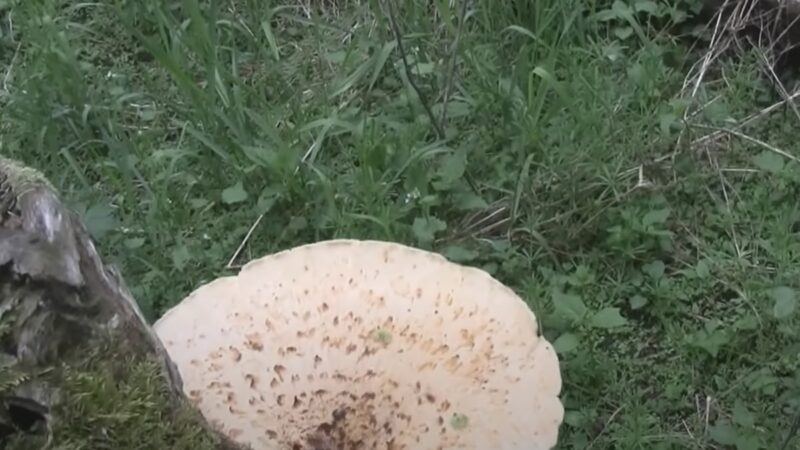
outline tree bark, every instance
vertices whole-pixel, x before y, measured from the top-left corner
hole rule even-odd
[[[237,449],[241,448],[213,430],[189,404],[182,391],[181,378],[157,337],[148,325],[118,272],[103,263],[86,229],[77,215],[62,204],[54,188],[41,174],[14,161],[0,158],[0,447],[25,449],[46,448],[58,449],[75,448],[119,449],[134,448]]]

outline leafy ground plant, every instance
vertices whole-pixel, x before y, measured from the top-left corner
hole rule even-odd
[[[484,268],[528,298],[562,357],[566,414],[560,448],[695,449],[795,449],[800,390],[797,293],[800,166],[794,134],[799,120],[790,70],[767,33],[768,8],[738,9],[715,17],[701,2],[540,0],[536,2],[345,0],[335,2],[211,0],[76,2],[64,0],[0,1],[0,151],[43,170],[84,217],[94,236],[126,275],[144,309],[153,319],[200,283],[230,271],[249,258],[302,243],[337,237],[386,239],[434,249],[457,261]]]

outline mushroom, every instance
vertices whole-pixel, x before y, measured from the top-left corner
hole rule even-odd
[[[557,356],[551,344],[539,335],[534,314],[514,292],[481,270],[457,265],[438,255],[397,244],[373,241],[333,240],[299,247],[249,262],[238,275],[221,278],[202,286],[159,319],[154,327],[182,376],[188,397],[211,423],[236,441],[257,450],[286,449],[409,449],[549,449],[555,446],[564,412],[560,399],[561,381]]]

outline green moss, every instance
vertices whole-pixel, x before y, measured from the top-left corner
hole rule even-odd
[[[120,355],[107,348],[96,352],[78,367],[64,367],[58,376],[64,401],[52,411],[51,434],[51,448],[62,450],[95,449],[112,449],[116,450],[139,449],[211,450],[221,448],[218,437],[205,427],[202,417],[184,401],[175,399],[170,392],[159,363],[151,358]],[[46,437],[29,435],[8,443],[8,450],[27,450],[42,447]]]

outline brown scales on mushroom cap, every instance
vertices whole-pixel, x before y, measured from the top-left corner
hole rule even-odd
[[[238,276],[222,278],[201,287],[157,322],[155,328],[184,378],[184,388],[205,416],[235,439],[256,449],[313,448],[414,449],[549,449],[555,445],[564,411],[558,397],[562,386],[557,357],[551,345],[539,335],[534,315],[517,295],[482,271],[450,263],[439,255],[391,243],[341,240],[307,245],[263,258],[247,265]]]

